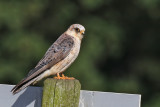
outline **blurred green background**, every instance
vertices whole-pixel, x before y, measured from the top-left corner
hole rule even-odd
[[[142,94],[142,107],[160,107],[160,41],[160,0],[76,0],[72,1],[70,0],[66,1],[58,0],[26,0],[22,1],[18,0],[0,0],[0,84],[17,84],[22,78],[26,76],[29,70],[33,68],[42,57],[51,44],[72,24],[79,23],[85,26],[86,30],[79,56],[75,62],[65,73],[66,75],[75,77],[80,80],[83,90],[105,91],[112,92]],[[43,86],[43,82],[41,82],[36,86]]]

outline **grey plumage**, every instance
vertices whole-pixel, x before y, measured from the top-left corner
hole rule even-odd
[[[65,56],[66,58],[73,47],[74,46],[74,42],[71,36],[68,35],[64,33],[64,34],[61,35],[51,46],[47,51],[44,56],[38,63],[35,68],[30,71],[27,76],[27,77],[20,81],[11,91],[11,93],[12,91],[14,95],[15,94],[28,86],[34,82],[38,79],[40,75],[48,69],[49,69],[54,65],[65,58]]]

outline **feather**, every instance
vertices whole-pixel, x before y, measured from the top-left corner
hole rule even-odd
[[[12,93],[15,94],[19,92],[27,87],[35,81],[36,81],[36,80],[38,77],[35,78],[26,82],[22,81],[18,84],[10,91],[14,92]]]
[[[62,60],[67,57],[74,45],[74,41],[71,36],[64,34],[62,34],[51,46],[47,51],[44,56],[38,63],[35,68],[30,71],[27,76],[27,77],[20,81],[11,91],[14,94],[22,90],[37,80],[40,76],[42,74],[47,70],[49,69],[56,64]]]

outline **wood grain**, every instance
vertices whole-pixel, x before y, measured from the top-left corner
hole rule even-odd
[[[75,79],[73,80],[60,80],[49,78],[44,81],[44,85],[42,101],[42,107],[78,107],[79,103],[80,92],[81,86],[79,81]]]

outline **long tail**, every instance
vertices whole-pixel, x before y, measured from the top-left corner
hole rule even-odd
[[[14,95],[15,94],[19,92],[27,87],[31,84],[36,81],[39,76],[37,77],[27,81],[26,80],[25,82],[26,78],[19,82],[11,91]]]

